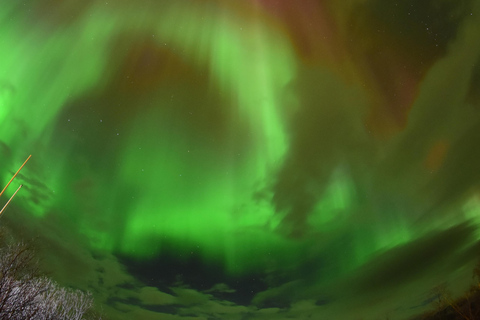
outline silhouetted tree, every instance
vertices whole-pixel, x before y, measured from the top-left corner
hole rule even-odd
[[[1,241],[0,254],[0,320],[21,320],[25,319],[52,320],[56,319],[75,320],[86,319],[86,315],[91,311],[93,304],[93,299],[90,293],[85,293],[81,291],[62,287],[52,280],[44,276],[40,275],[37,261],[31,248],[23,242],[6,244],[5,241]]]
[[[453,298],[446,285],[444,284],[438,286],[433,289],[433,293],[437,298],[435,301],[436,307],[436,311],[425,314],[423,319],[433,320],[434,319],[456,319],[473,320],[480,319],[480,262],[478,262],[473,271],[473,277],[475,281],[464,294],[456,299]]]

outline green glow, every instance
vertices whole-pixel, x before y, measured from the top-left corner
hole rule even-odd
[[[480,226],[480,196],[476,195],[470,198],[463,206],[463,210],[465,218]],[[478,228],[476,233],[477,235],[477,239],[480,240],[480,228]]]
[[[411,241],[413,237],[408,225],[402,217],[402,212],[396,212],[392,207],[388,213],[380,212],[376,208],[366,207],[359,202],[354,183],[345,171],[339,167],[332,173],[330,181],[314,209],[314,213],[309,216],[309,223],[315,231],[327,236],[338,233],[350,233],[353,240],[353,254],[344,258],[341,264],[344,272],[348,272],[368,261],[372,255]],[[357,222],[352,224],[352,220]]]
[[[326,189],[323,196],[317,204],[313,214],[309,218],[310,225],[320,230],[327,230],[344,225],[353,205],[355,191],[354,186],[347,176],[340,170],[333,173],[331,180],[332,180]]]
[[[7,116],[8,113],[10,109],[10,104],[11,106],[14,94],[14,91],[12,87],[8,84],[4,83],[0,85],[0,122],[3,122]]]
[[[206,149],[188,155],[188,137],[182,137],[182,132],[188,132],[188,128],[171,128],[163,133],[140,130],[152,119],[158,119],[159,115],[147,115],[135,123],[131,130],[130,141],[123,157],[122,180],[145,190],[136,200],[137,204],[126,222],[126,231],[120,248],[124,252],[139,256],[153,256],[160,250],[162,237],[172,238],[186,246],[197,243],[207,257],[226,257],[228,270],[234,271],[253,261],[246,256],[261,256],[274,242],[269,228],[257,235],[259,244],[245,246],[245,239],[238,235],[249,230],[267,226],[274,213],[267,205],[260,206],[252,201],[251,192],[272,168],[272,164],[279,161],[285,150],[285,139],[278,111],[280,104],[278,97],[291,77],[292,69],[288,51],[280,41],[270,41],[268,46],[262,45],[262,38],[268,36],[269,31],[266,26],[258,24],[240,24],[224,15],[211,15],[205,12],[209,18],[206,28],[191,32],[204,32],[191,37],[177,37],[178,44],[185,47],[200,46],[200,53],[206,52],[210,55],[196,57],[202,60],[210,59],[211,71],[219,86],[219,91],[224,93],[227,105],[239,106],[241,114],[249,123],[250,134],[248,156],[241,162],[233,162],[229,159],[221,163],[212,162]],[[178,30],[176,20],[172,18],[171,25],[165,19],[160,29],[166,37]],[[197,11],[187,11],[181,13],[192,18],[200,16]],[[172,129],[176,132],[175,145],[170,142]],[[208,180],[201,181],[204,172],[210,172]],[[210,44],[203,41],[209,34],[213,34]],[[139,145],[149,151],[142,151],[132,147]],[[190,163],[189,157],[195,157],[195,163]],[[144,245],[153,240],[156,244]],[[155,159],[152,163],[143,159]],[[190,44],[199,39],[200,43]]]
[[[227,270],[234,273],[247,269],[250,264],[261,264],[262,259],[247,259],[248,256],[260,257],[278,247],[284,247],[289,242],[271,234],[273,226],[269,225],[274,213],[270,205],[266,202],[258,203],[252,200],[251,190],[254,190],[256,181],[262,178],[263,171],[256,172],[249,162],[233,166],[229,157],[212,163],[210,150],[196,148],[189,145],[187,136],[182,137],[182,132],[187,132],[186,128],[176,128],[175,144],[171,143],[169,134],[173,128],[168,127],[161,130],[149,125],[144,128],[150,119],[159,119],[158,114],[145,114],[133,124],[127,145],[130,146],[122,157],[121,178],[133,190],[142,190],[133,196],[135,204],[125,222],[126,228],[121,241],[121,252],[140,257],[150,257],[155,255],[162,249],[162,239],[173,239],[178,246],[178,251],[186,253],[193,247],[201,252],[206,260],[225,259]],[[208,180],[204,178],[205,172],[209,172]]]
[[[80,160],[71,158],[69,152],[75,154],[75,143],[52,153],[39,155],[42,161],[54,164],[39,177],[49,188],[48,197],[40,203],[29,205],[27,209],[35,215],[43,217],[52,206],[64,210],[79,222],[79,228],[91,241],[91,246],[98,249],[119,251],[138,258],[151,257],[162,251],[162,239],[174,240],[180,252],[189,250],[192,245],[197,246],[206,260],[225,259],[226,269],[235,274],[253,265],[261,266],[261,259],[254,262],[248,256],[258,257],[281,248],[295,247],[290,241],[271,234],[278,221],[270,204],[266,200],[261,203],[252,199],[254,191],[261,189],[266,178],[278,166],[287,148],[281,113],[285,88],[295,75],[295,65],[291,49],[281,35],[259,18],[244,21],[226,10],[215,11],[210,7],[197,3],[188,7],[173,4],[163,18],[132,7],[130,16],[121,15],[122,6],[107,8],[99,4],[91,7],[88,14],[71,26],[48,36],[41,27],[21,37],[21,31],[14,23],[3,29],[5,46],[13,48],[0,54],[1,79],[8,79],[8,85],[1,87],[0,96],[2,107],[0,133],[3,142],[9,145],[19,144],[21,138],[9,124],[16,119],[36,119],[25,125],[29,137],[20,144],[27,148],[40,136],[45,142],[57,140],[51,125],[55,123],[63,106],[85,92],[102,89],[105,80],[109,39],[118,32],[151,29],[164,45],[174,46],[181,52],[197,52],[183,56],[194,69],[207,67],[212,77],[212,91],[220,96],[228,112],[234,111],[225,121],[231,121],[231,135],[236,134],[236,122],[245,123],[249,136],[244,138],[249,146],[241,156],[233,148],[212,161],[211,149],[202,141],[188,134],[190,128],[168,127],[160,133],[155,128],[162,115],[156,111],[138,116],[130,125],[129,132],[121,132],[123,140],[117,169],[113,171],[114,176],[106,179],[98,176],[91,169],[71,170]],[[101,198],[91,200],[95,214],[82,213],[84,197],[71,191],[74,184],[85,176],[89,177]],[[186,22],[180,29],[177,22],[180,16]],[[25,151],[21,147],[14,152],[19,156]],[[191,155],[186,152],[193,148],[197,149]],[[24,191],[23,198],[32,197]],[[14,104],[11,96],[16,91]]]
[[[1,53],[0,66],[2,73],[1,77],[9,80],[10,85],[14,87],[17,93],[15,105],[11,104],[8,112],[4,112],[3,123],[10,123],[16,119],[35,119],[35,123],[28,127],[30,137],[35,138],[44,131],[67,100],[71,97],[81,93],[97,81],[102,71],[98,62],[100,51],[93,50],[98,43],[84,38],[76,32],[66,30],[65,32],[40,41],[36,40],[41,36],[41,32],[33,33],[19,45],[14,43],[18,42],[19,34],[11,37],[12,44],[5,46],[15,48]],[[8,125],[1,125],[0,132],[3,141],[8,144],[17,144],[20,138],[13,135],[15,131],[10,129]],[[72,38],[79,39],[72,49]],[[30,55],[32,51],[36,52],[35,56]],[[70,54],[65,56],[67,49]],[[52,75],[52,69],[57,71]]]
[[[375,254],[416,239],[406,205],[381,206],[378,199],[362,199],[362,193],[383,193],[382,187],[358,184],[345,168],[333,165],[325,189],[314,195],[314,207],[306,219],[310,228],[305,239],[290,239],[279,234],[285,215],[275,212],[271,184],[291,150],[291,110],[303,111],[292,85],[305,82],[313,87],[304,89],[315,97],[317,83],[310,84],[303,79],[294,47],[284,31],[262,13],[254,10],[248,14],[229,4],[215,5],[208,1],[195,1],[186,6],[178,1],[168,5],[160,12],[136,5],[93,3],[79,19],[51,33],[47,25],[37,24],[26,32],[21,21],[7,19],[16,6],[7,6],[0,13],[0,36],[4,50],[0,51],[0,140],[11,149],[8,166],[13,167],[32,152],[36,163],[25,169],[25,175],[45,186],[38,194],[27,188],[18,196],[28,200],[19,204],[34,216],[47,218],[52,211],[63,211],[88,239],[91,247],[140,259],[154,258],[172,243],[181,259],[187,259],[192,249],[207,263],[222,263],[230,274],[239,274],[265,267],[265,259],[272,257],[288,266],[293,261],[300,261],[305,252],[319,252],[347,235],[348,249],[335,257],[341,273],[353,270]],[[109,98],[117,93],[108,92],[116,70],[122,68],[110,60],[126,58],[128,52],[111,52],[121,34],[149,34],[156,45],[172,53],[186,65],[193,78],[208,82],[191,89],[189,81],[166,81],[146,97],[136,97],[128,112],[128,119],[120,122],[118,136],[114,132],[105,145],[96,146],[96,138],[88,135],[75,137],[58,148],[58,133],[67,134],[65,113],[76,103],[89,103],[91,97]],[[333,81],[329,72],[323,83],[335,83],[334,99],[304,108],[315,117],[320,117],[316,109],[340,106],[339,120],[346,114],[361,115],[348,93],[355,91],[336,75]],[[464,218],[478,221],[478,205],[468,203]],[[204,113],[217,116],[199,125],[186,117],[199,117]],[[102,106],[102,110],[118,116],[116,106]],[[362,119],[346,119],[363,130]],[[395,198],[399,196],[389,191],[377,197]],[[6,183],[10,177],[3,171],[0,182]],[[350,131],[338,141],[350,141]],[[109,149],[104,159],[96,153]],[[92,136],[103,131],[92,127]],[[334,146],[325,150],[337,151]],[[311,139],[329,139],[315,136]]]

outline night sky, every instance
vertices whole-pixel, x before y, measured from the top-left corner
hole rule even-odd
[[[59,283],[93,292],[98,307],[112,319],[273,319],[402,319],[429,309],[434,287],[445,282],[456,293],[463,291],[471,279],[471,270],[480,257],[480,0],[301,0],[135,0],[0,0],[0,181],[2,188],[31,153],[32,157],[1,199],[1,207],[20,184],[24,185],[0,220],[21,239],[34,239],[43,268]]]

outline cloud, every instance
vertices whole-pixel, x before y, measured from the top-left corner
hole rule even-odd
[[[457,257],[457,253],[471,246],[475,238],[476,227],[468,223],[464,223],[444,230],[434,231],[420,238],[399,246],[393,248],[372,258],[363,266],[354,273],[359,275],[358,287],[356,292],[362,292],[367,291],[371,293],[377,291],[383,291],[396,286],[404,285],[426,275],[429,271],[431,273],[441,271],[441,273],[451,272],[462,266],[449,263]],[[448,266],[452,269],[450,270],[441,270]]]
[[[160,291],[156,287],[147,287],[140,288],[140,292],[138,296],[142,304],[149,305],[164,305],[173,304],[177,303],[177,297]]]
[[[282,284],[278,287],[270,288],[255,295],[252,301],[252,304],[261,307],[265,307],[270,308],[274,307],[283,308],[288,308],[291,302],[296,300],[296,293],[299,291],[304,290],[305,284],[298,281],[293,281]]]
[[[236,292],[236,290],[229,287],[227,284],[223,283],[220,283],[216,284],[211,288],[207,290],[203,291],[206,293],[212,292],[213,293],[232,293]]]
[[[290,140],[290,147],[282,165],[272,184],[273,203],[278,213],[284,213],[283,227],[285,232],[292,236],[303,236],[307,230],[307,221],[314,207],[323,194],[332,174],[339,165],[353,171],[356,166],[366,164],[368,152],[372,147],[362,122],[362,110],[365,99],[355,88],[350,87],[334,74],[325,69],[319,68],[310,68],[302,71],[301,76],[293,86],[298,93],[301,107],[292,118],[288,129]]]

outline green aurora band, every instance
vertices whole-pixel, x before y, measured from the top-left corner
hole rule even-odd
[[[120,133],[123,139],[116,158],[104,165],[117,167],[106,177],[94,177],[93,184],[101,197],[93,204],[100,217],[83,219],[81,203],[85,200],[69,193],[72,184],[85,173],[72,169],[72,152],[79,146],[72,143],[64,149],[34,156],[52,165],[40,180],[55,194],[38,204],[28,203],[28,210],[38,216],[46,216],[53,206],[80,219],[79,227],[91,240],[92,246],[104,250],[116,250],[135,257],[151,257],[160,252],[163,238],[173,239],[181,252],[194,244],[200,248],[206,260],[225,259],[227,269],[235,273],[245,268],[246,255],[260,256],[271,250],[296,246],[270,232],[276,225],[273,209],[268,204],[251,201],[251,189],[260,187],[284,154],[287,140],[279,111],[283,89],[295,74],[295,64],[289,45],[269,26],[257,19],[246,25],[219,9],[199,4],[190,7],[170,6],[161,19],[140,9],[127,16],[120,14],[126,8],[113,9],[98,3],[71,26],[48,36],[48,25],[29,32],[27,37],[20,36],[26,31],[7,19],[2,19],[4,46],[14,49],[2,53],[2,79],[9,79],[2,87],[1,138],[6,145],[17,146],[12,157],[16,158],[39,143],[47,145],[56,138],[54,128],[58,115],[68,101],[90,90],[101,90],[107,70],[110,38],[123,31],[143,31],[147,29],[181,52],[190,52],[194,47],[197,55],[183,55],[193,69],[207,65],[214,91],[223,92],[222,104],[237,109],[231,121],[246,122],[248,127],[248,148],[239,150],[248,154],[238,156],[234,146],[218,155],[220,159],[210,160],[207,142],[192,135],[187,127],[171,127],[161,119],[162,114],[153,109],[149,113],[135,115],[125,132]],[[176,108],[187,102],[176,96],[174,101],[159,100],[148,103]],[[222,133],[233,135],[238,124],[233,122],[226,124],[232,132]],[[121,189],[138,190],[138,195],[130,197]],[[179,16],[189,22],[178,29],[177,20]],[[114,222],[124,216],[123,227]],[[36,119],[32,121],[16,123],[17,119]],[[27,138],[17,133],[25,129]],[[197,113],[203,112],[194,106],[191,110]],[[100,119],[99,126],[109,119]],[[206,171],[210,178],[202,179]]]

